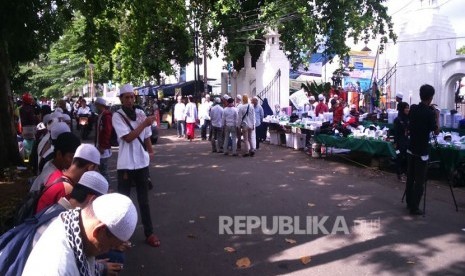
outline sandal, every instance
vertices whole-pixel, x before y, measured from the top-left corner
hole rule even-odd
[[[160,245],[160,241],[158,237],[156,235],[152,234],[150,236],[146,238],[146,243],[151,246],[154,247],[159,247]]]

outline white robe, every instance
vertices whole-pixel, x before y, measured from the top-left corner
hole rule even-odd
[[[25,276],[58,275],[62,276],[66,275],[73,276],[79,276],[79,271],[75,261],[74,253],[68,243],[65,230],[64,224],[60,216],[54,219],[33,248],[25,265],[22,275]],[[87,260],[89,267],[89,271],[91,275],[95,275],[95,257],[88,257]]]

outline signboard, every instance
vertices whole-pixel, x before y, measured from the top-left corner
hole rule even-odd
[[[289,98],[293,105],[298,109],[302,110],[304,109],[304,105],[309,103],[307,96],[304,91],[304,89],[302,89],[292,94]]]

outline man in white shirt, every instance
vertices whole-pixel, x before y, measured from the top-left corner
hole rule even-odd
[[[201,125],[201,139],[206,141],[207,137],[207,129],[209,134],[207,139],[211,140],[211,126],[210,109],[213,103],[210,100],[210,95],[208,94],[203,98],[202,99],[202,104],[200,105],[199,112],[199,117]]]
[[[221,99],[219,98],[215,98],[215,102],[209,113],[210,113],[212,129],[211,141],[212,147],[212,152],[217,152],[221,153],[223,152],[222,148],[223,144],[223,124],[222,119],[223,113],[223,109],[221,106]]]
[[[224,128],[224,139],[223,146],[224,156],[229,154],[228,150],[228,146],[229,138],[231,135],[232,143],[232,155],[237,157],[237,144],[236,144],[238,124],[238,117],[237,110],[234,106],[234,99],[229,97],[227,101],[228,105],[223,111],[222,122]]]
[[[185,134],[185,105],[182,101],[182,96],[177,96],[177,102],[174,108],[174,120],[176,124],[178,138],[184,138]]]
[[[255,152],[252,148],[251,136],[251,132],[255,129],[255,114],[253,105],[248,102],[248,96],[243,94],[242,99],[242,105],[239,106],[238,111],[238,125],[240,126],[245,144],[246,148],[246,151],[243,155],[243,157],[254,156]]]
[[[137,212],[129,197],[116,193],[100,196],[83,209],[73,209],[62,213],[51,222],[34,247],[29,256],[22,274],[26,276],[31,275],[98,275],[95,257],[121,245],[131,237],[137,224]]]
[[[151,246],[158,247],[160,244],[158,237],[154,234],[149,205],[148,190],[152,188],[149,171],[150,158],[153,158],[153,150],[151,142],[151,125],[156,119],[156,115],[146,116],[143,110],[138,109],[134,107],[135,101],[134,88],[129,84],[125,84],[120,89],[120,99],[122,104],[121,108],[113,114],[112,119],[113,126],[118,137],[119,149],[117,163],[118,191],[119,192],[130,197],[131,187],[134,181],[136,187],[138,202],[147,243]]]
[[[195,126],[197,122],[198,118],[198,114],[196,105],[194,101],[193,96],[189,95],[188,98],[188,103],[186,106],[185,110],[186,132],[187,138],[190,142],[191,141],[195,138]]]

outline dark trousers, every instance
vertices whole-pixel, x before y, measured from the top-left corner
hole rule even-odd
[[[401,174],[406,173],[406,169],[408,165],[407,162],[407,154],[406,149],[402,149],[404,150],[400,150],[400,151],[396,158],[396,171],[398,176],[403,175]]]
[[[413,155],[411,154],[407,154],[408,166],[407,170],[406,193],[406,199],[407,205],[410,210],[418,210],[421,199],[423,195],[424,187],[426,181],[428,161],[423,161],[420,156]]]
[[[224,136],[224,132],[222,127],[216,127],[212,126],[212,134],[211,139],[212,151],[221,151],[223,150]]]
[[[135,170],[117,170],[118,182],[118,192],[129,197],[131,190],[131,186],[134,182],[136,188],[137,196],[142,223],[144,227],[144,233],[146,237],[150,236],[153,232],[153,228],[150,211],[148,195],[149,185],[150,176],[148,167],[143,168]]]
[[[204,122],[202,126],[201,127],[201,139],[207,139],[207,128],[209,134],[208,138],[211,139],[211,120],[204,120]]]

